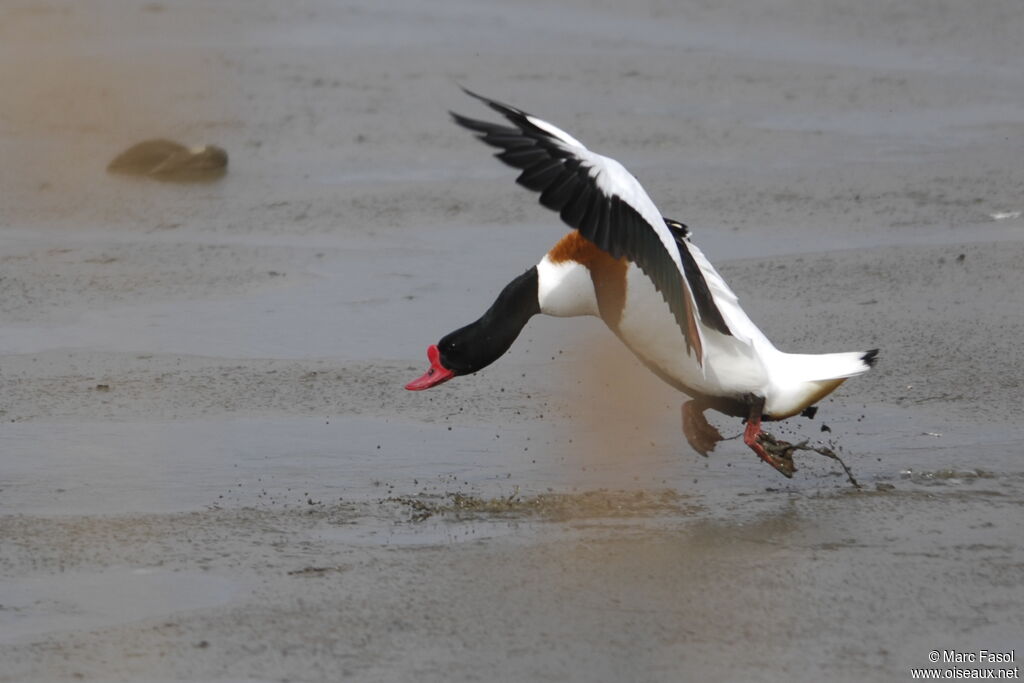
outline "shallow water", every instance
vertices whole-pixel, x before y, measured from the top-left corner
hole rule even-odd
[[[391,497],[459,493],[487,498],[600,489],[676,490],[707,510],[737,509],[735,496],[757,500],[778,494],[829,495],[855,493],[837,463],[812,453],[797,453],[798,475],[788,481],[758,462],[738,439],[725,441],[705,460],[688,449],[673,419],[663,419],[641,436],[626,424],[587,438],[571,420],[558,419],[500,425],[428,424],[395,418],[348,417],[320,418],[255,418],[107,423],[24,423],[5,426],[5,468],[0,513],[56,515],[139,514],[178,512],[214,506],[281,508],[340,503],[375,503]],[[909,409],[847,408],[832,404],[824,410],[831,433],[820,433],[817,421],[795,421],[769,429],[784,439],[834,445],[866,491],[941,492],[984,496],[995,491],[1009,501],[1024,501],[1024,463],[1020,456],[1021,433],[1013,428],[975,425]]]
[[[351,238],[215,237],[187,231],[154,238],[151,243],[193,244],[214,247],[241,245],[302,254],[302,266],[283,269],[272,284],[253,292],[131,304],[59,308],[30,323],[5,325],[0,331],[0,354],[37,353],[55,349],[182,354],[236,358],[332,358],[340,361],[405,357],[420,362],[420,349],[433,341],[432,337],[465,323],[485,308],[521,264],[524,270],[563,232],[557,224],[512,225],[497,231],[489,226],[433,228],[428,232]],[[733,260],[894,246],[936,246],[1021,240],[1024,223],[1018,218],[945,228],[933,225],[911,226],[887,234],[830,232],[809,241],[803,231],[774,230],[771,240],[743,238],[735,234],[698,231],[695,240],[719,265]],[[92,248],[130,243],[124,236],[95,230],[60,236],[65,249],[85,244]],[[579,320],[547,326],[539,338],[548,348],[569,343]],[[0,238],[10,248],[28,249],[50,243],[54,235],[38,236],[13,231]],[[471,259],[461,258],[467,243],[485,234],[488,248]],[[729,261],[715,257],[727,253]]]
[[[32,636],[99,629],[189,610],[227,604],[245,587],[242,582],[199,572],[172,572],[154,568],[109,567],[97,572],[67,572],[57,582],[48,577],[0,580],[0,592],[4,601],[0,616],[0,642],[30,640]]]

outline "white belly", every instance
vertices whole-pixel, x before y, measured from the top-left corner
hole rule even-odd
[[[702,326],[706,361],[702,368],[695,349],[687,350],[685,337],[661,294],[655,289],[650,279],[635,265],[630,265],[627,274],[626,302],[619,325],[619,334],[624,343],[639,357],[672,380],[698,392],[716,396],[740,397],[751,392],[759,393],[767,385],[767,374],[763,364],[750,346]]]
[[[617,332],[621,339],[640,359],[660,372],[672,383],[707,395],[740,398],[749,393],[764,394],[768,381],[764,363],[751,345],[702,326],[706,363],[701,367],[694,349],[688,350],[685,337],[666,303],[649,278],[637,266],[630,264],[626,271],[625,301]],[[588,268],[572,261],[554,263],[546,256],[538,265],[538,296],[540,309],[544,314],[562,317],[599,314],[598,302]],[[771,344],[757,331],[755,343]]]

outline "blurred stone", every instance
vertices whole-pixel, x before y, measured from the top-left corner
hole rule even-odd
[[[164,180],[183,181],[198,181],[215,179],[223,176],[226,172],[228,156],[225,150],[215,145],[208,145],[190,148],[174,141],[163,139],[152,139],[133,145],[110,162],[106,168],[109,172],[133,175],[146,175]]]

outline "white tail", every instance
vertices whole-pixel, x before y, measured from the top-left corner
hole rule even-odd
[[[766,398],[765,413],[776,419],[782,419],[800,413],[832,392],[848,378],[864,373],[874,365],[879,350],[875,349],[865,352],[856,352],[821,354],[793,354],[781,353],[783,363],[776,367],[771,388]]]
[[[847,378],[862,374],[871,368],[876,363],[878,348],[865,352],[854,352],[819,354],[784,354],[789,366],[789,375],[792,379],[806,382],[841,379]]]

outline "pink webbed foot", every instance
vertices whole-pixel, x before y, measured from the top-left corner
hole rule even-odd
[[[791,479],[796,469],[792,456],[791,444],[776,440],[761,430],[761,423],[763,400],[753,403],[744,433],[744,443],[754,451],[760,459],[767,463],[786,477]]]

